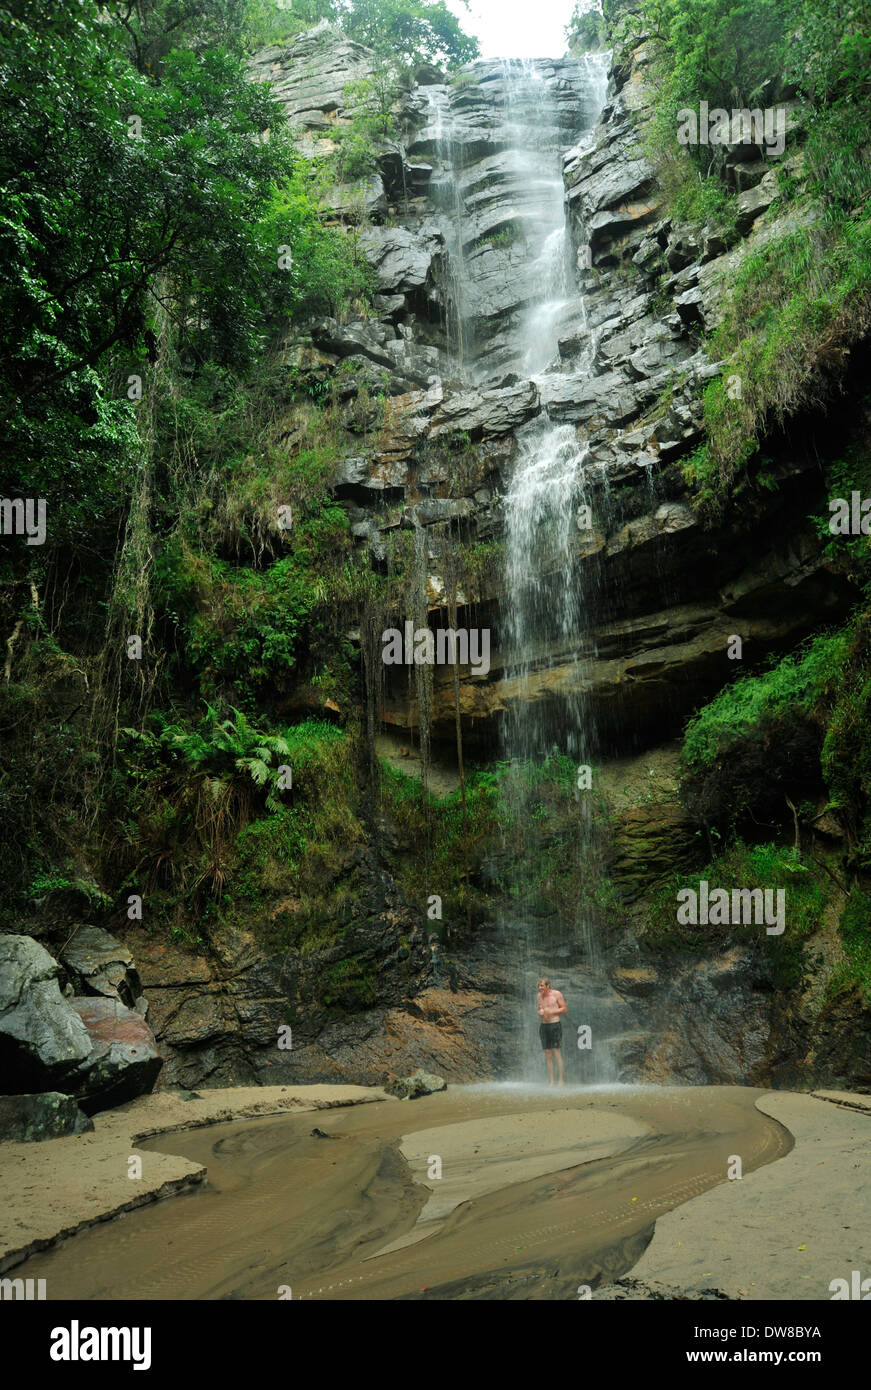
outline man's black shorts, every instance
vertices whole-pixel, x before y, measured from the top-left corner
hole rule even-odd
[[[561,1050],[562,1023],[559,1021],[552,1023],[542,1023],[540,1026],[540,1033],[541,1045],[543,1050]]]

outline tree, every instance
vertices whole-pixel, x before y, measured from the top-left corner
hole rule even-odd
[[[253,48],[263,45],[280,44],[324,20],[338,23],[338,0],[248,0],[245,23],[247,45]]]
[[[608,47],[605,19],[595,0],[576,0],[575,8],[566,30],[566,36],[570,53],[575,54],[600,51]]]
[[[425,62],[455,65],[471,61],[479,54],[478,40],[464,33],[457,18],[447,7],[445,0],[340,0],[340,15],[343,28],[351,37],[385,55],[391,55],[412,66]]]
[[[175,323],[181,352],[241,367],[257,358],[264,319],[292,300],[292,282],[279,271],[277,248],[262,234],[273,205],[275,184],[285,181],[294,165],[281,108],[265,87],[248,81],[241,60],[221,49],[167,52],[158,81],[129,64],[110,23],[92,0],[28,0],[28,4],[0,10],[0,187],[3,197],[0,225],[0,413],[5,435],[6,475],[23,494],[53,498],[52,537],[67,527],[91,529],[124,491],[135,442],[134,408],[127,396],[127,374],[144,372],[155,345],[150,333],[157,294]],[[126,383],[122,390],[108,382],[112,371]]]
[[[198,54],[216,46],[237,53],[241,52],[245,27],[248,0],[109,0],[105,10],[121,31],[133,62],[140,73],[156,75],[166,54],[176,48],[188,47]]]
[[[712,108],[751,107],[756,105],[767,81],[778,78],[783,70],[795,0],[644,0],[643,19],[650,28],[663,60],[665,83],[677,105],[697,106],[700,100],[707,100]]]

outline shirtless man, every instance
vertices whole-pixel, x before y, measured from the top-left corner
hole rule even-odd
[[[556,1052],[560,1085],[564,1085],[563,1061],[561,1051],[561,1039],[562,1033],[561,1016],[568,1012],[565,1000],[559,991],[551,988],[549,980],[543,977],[538,984],[538,1013],[542,1021],[540,1027],[540,1037],[545,1056],[549,1077],[549,1084],[554,1085],[553,1053]]]

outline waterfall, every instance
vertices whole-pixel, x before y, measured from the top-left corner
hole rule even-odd
[[[502,726],[503,754],[511,769],[506,779],[506,820],[523,828],[521,891],[513,918],[502,923],[504,938],[520,980],[513,1075],[524,1082],[547,1080],[538,1035],[536,983],[543,973],[565,994],[569,1011],[562,1030],[567,1082],[590,1084],[612,1080],[616,1075],[608,1047],[607,989],[597,987],[598,961],[590,898],[585,892],[562,927],[566,945],[555,947],[553,929],[540,934],[534,917],[547,886],[539,881],[543,847],[536,842],[535,814],[540,776],[557,765],[589,766],[595,737],[585,699],[585,665],[594,655],[587,622],[596,580],[578,560],[589,481],[585,474],[586,443],[575,426],[550,420],[547,404],[564,371],[557,348],[562,315],[568,314],[574,332],[586,322],[567,223],[562,155],[593,127],[604,103],[609,54],[558,63],[513,60],[472,66],[470,82],[457,95],[444,88],[430,90],[430,138],[439,168],[434,177],[435,198],[449,250],[449,270],[445,280],[452,367],[478,385],[494,384],[507,369],[538,383],[543,413],[517,432],[517,452],[504,494],[505,584],[500,636],[508,682],[518,687]],[[576,870],[583,882],[594,857],[591,793],[576,789]],[[548,674],[556,663],[573,678],[555,690]],[[571,366],[574,378],[592,361],[593,346]],[[592,1049],[578,1048],[578,1028],[591,1029]]]

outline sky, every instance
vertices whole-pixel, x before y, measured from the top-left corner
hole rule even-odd
[[[460,19],[464,30],[475,35],[480,41],[482,58],[513,57],[562,57],[566,51],[565,30],[574,8],[574,0],[472,0],[469,11],[457,0],[448,0],[448,6]]]

